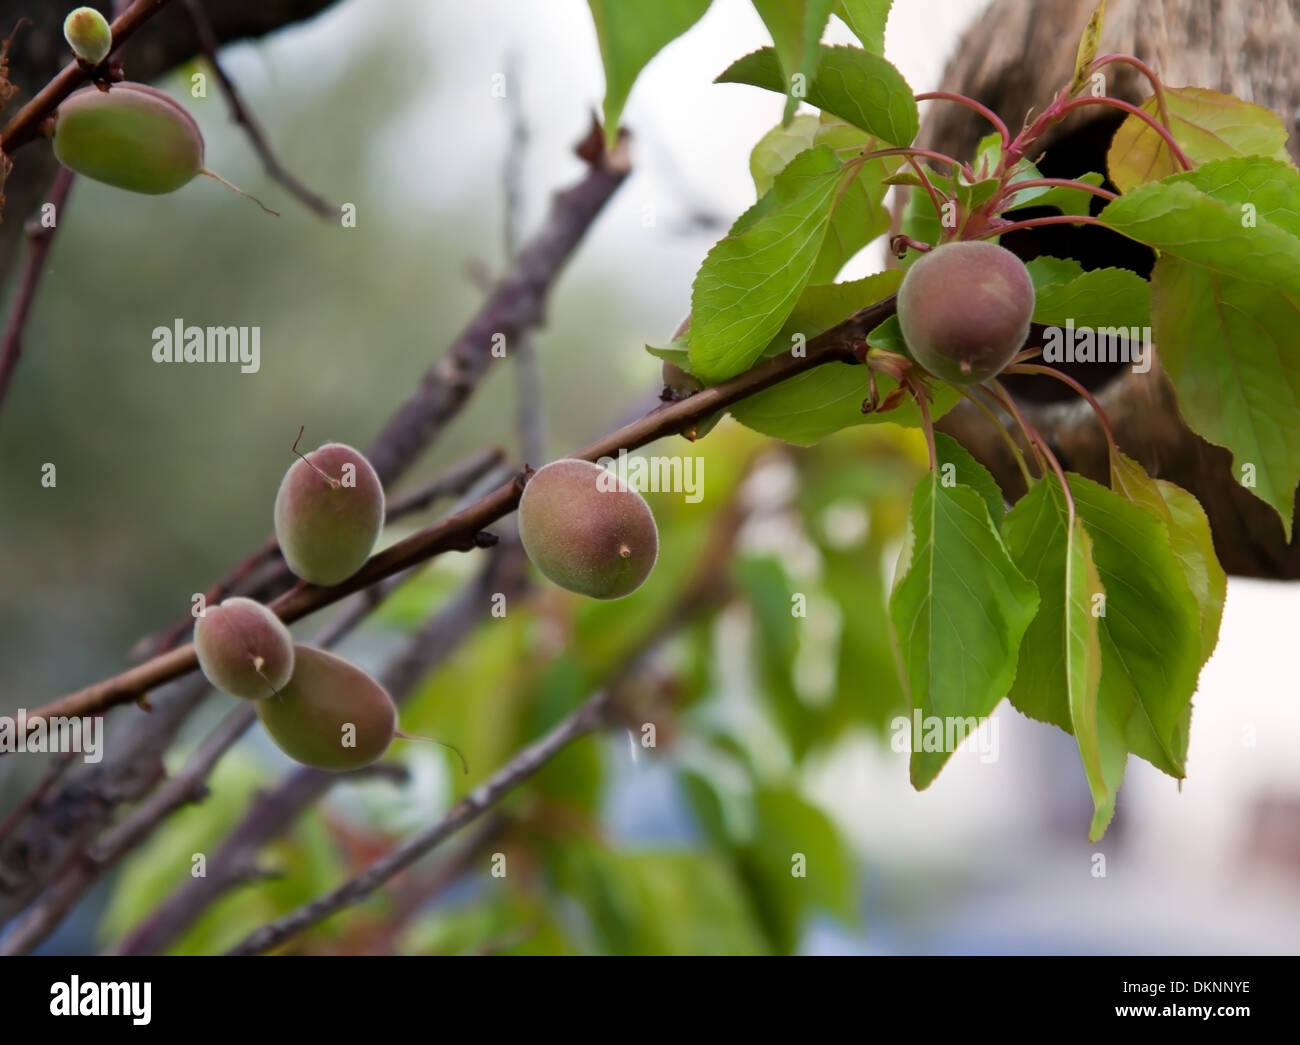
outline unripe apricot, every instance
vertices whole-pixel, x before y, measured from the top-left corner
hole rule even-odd
[[[279,488],[274,507],[274,529],[286,562],[293,574],[313,584],[328,586],[338,584],[354,574],[368,558],[383,526],[385,508],[384,494],[378,475],[363,454],[344,443],[327,443],[296,461],[287,472]]]
[[[231,597],[217,606],[210,607],[195,621],[194,644],[201,671],[212,685],[236,697],[259,699],[267,697],[288,684],[294,667],[294,652],[291,634],[282,621],[262,604],[244,597]]]
[[[563,459],[549,463],[531,476],[524,489],[518,511],[519,537],[530,560],[548,579],[569,590],[595,598],[614,599],[628,595],[642,584],[657,561],[658,530],[647,502],[614,475],[590,461]]]
[[[112,44],[112,33],[109,23],[97,9],[83,6],[75,9],[66,17],[63,27],[64,36],[76,56],[91,66],[99,66],[109,54]]]
[[[60,104],[56,117],[53,144],[56,157],[66,167],[89,178],[126,190],[148,194],[165,194],[180,188],[204,171],[204,140],[196,122],[183,107],[164,93],[146,85],[123,82],[104,92],[93,86],[77,91]]]
[[[981,241],[959,241],[938,246],[920,257],[907,272],[897,296],[897,314],[906,343],[916,361],[930,373],[955,385],[974,385],[988,380],[1002,371],[1026,343],[1035,306],[1035,292],[1027,268],[1017,256],[997,244]]]
[[[295,645],[295,664],[292,679],[277,694],[256,704],[258,716],[274,742],[290,757],[303,764],[322,769],[340,771],[360,768],[382,757],[396,733],[396,707],[386,690],[366,673],[340,657],[312,646]]]

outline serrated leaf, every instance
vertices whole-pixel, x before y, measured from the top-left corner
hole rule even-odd
[[[1161,361],[1177,394],[1180,411],[1190,427],[1204,438],[1231,451],[1235,478],[1277,511],[1289,542],[1291,536],[1296,486],[1300,481],[1300,440],[1295,439],[1295,422],[1300,413],[1300,293],[1281,293],[1271,288],[1220,274],[1169,255],[1158,260],[1152,278],[1152,318]]]
[[[783,93],[788,94],[783,121],[789,122],[798,104],[815,82],[820,56],[820,40],[837,0],[752,0],[753,6],[771,34],[784,76]]]
[[[616,140],[622,111],[635,81],[643,68],[663,47],[684,33],[701,18],[710,5],[711,0],[588,0],[595,25],[606,78],[604,105],[604,122],[607,147],[612,147]]]
[[[1076,327],[1109,328],[1150,327],[1150,284],[1130,270],[1113,268],[1085,271],[1066,283],[1052,283],[1036,289],[1034,321],[1043,325],[1064,327],[1070,321]]]
[[[1251,491],[1277,509],[1289,541],[1296,485],[1300,480],[1300,446],[1290,435],[1300,397],[1300,335],[1295,318],[1300,310],[1300,172],[1283,163],[1257,156],[1209,162],[1196,170],[1136,189],[1105,208],[1102,219],[1130,236],[1162,251],[1152,276],[1152,315],[1160,357],[1178,395],[1180,408],[1189,425],[1206,439],[1231,450],[1237,469],[1251,465]]]
[[[964,485],[945,486],[936,472],[920,480],[914,494],[907,545],[900,559],[898,577],[890,603],[890,613],[906,674],[912,705],[930,722],[933,715],[946,723],[986,717],[1007,692],[1015,676],[1017,656],[1021,641],[1039,605],[1036,589],[1014,566],[990,517],[984,498],[975,490]],[[918,790],[930,785],[952,752],[924,750],[923,735],[912,737],[911,781]]]
[[[1210,526],[1203,508],[1191,493],[1172,483],[1150,477],[1140,464],[1122,453],[1111,457],[1111,486],[1114,491],[1162,520],[1169,534],[1171,548],[1181,565],[1199,610],[1201,623],[1201,661],[1202,667],[1216,647],[1226,593],[1226,575],[1215,554]]]
[[[840,0],[836,7],[835,13],[849,28],[867,50],[878,55],[884,55],[884,41],[885,31],[892,0]]]
[[[846,121],[891,145],[910,145],[918,130],[919,121],[915,100],[909,87],[897,69],[882,57],[857,48],[822,46],[816,80],[809,85],[807,102]],[[738,60],[718,77],[716,82],[744,83],[785,94],[787,89],[776,53],[772,48],[763,48]]]
[[[768,194],[737,220],[728,236],[717,243],[705,258],[693,285],[691,326],[688,337],[693,372],[712,383],[746,370],[780,329],[809,280],[824,241],[838,191],[845,175],[843,166],[830,148],[819,146],[799,154],[778,177]]]
[[[1106,0],[1100,0],[1084,29],[1076,53],[1075,71],[1069,93],[1074,93],[1086,83],[1089,75],[1089,69],[1095,59],[1104,23]]]
[[[1230,95],[1199,87],[1166,88],[1164,92],[1172,137],[1194,165],[1238,156],[1263,156],[1288,164],[1287,131],[1280,119],[1270,110]],[[1112,139],[1107,162],[1110,179],[1124,194],[1139,186],[1165,178],[1182,170],[1163,138],[1145,120],[1129,114]],[[1152,95],[1140,107],[1159,122],[1161,117],[1158,99]]]

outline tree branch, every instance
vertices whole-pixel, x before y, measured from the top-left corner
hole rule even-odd
[[[305,186],[296,176],[281,164],[270,145],[259,123],[245,104],[236,86],[225,71],[218,58],[218,44],[210,22],[199,0],[182,0],[193,27],[200,51],[208,61],[226,98],[232,117],[244,130],[254,150],[261,160],[266,173],[310,209],[323,217],[329,217],[337,213],[337,208],[324,198]]]
[[[29,222],[27,259],[18,290],[10,309],[0,341],[0,408],[3,407],[5,396],[22,351],[22,336],[45,268],[45,264],[75,175],[67,168],[60,168],[48,202],[54,206],[55,224],[47,227],[34,218]]]
[[[808,342],[805,356],[784,355],[767,360],[749,371],[672,404],[666,404],[570,456],[593,460],[636,449],[660,438],[688,430],[708,416],[776,384],[828,362],[855,362],[855,350],[868,332],[895,312],[893,296],[855,313],[851,318]],[[523,484],[517,479],[493,491],[469,507],[389,547],[371,558],[355,575],[339,585],[327,588],[302,583],[271,603],[270,608],[290,623],[405,569],[450,550],[469,550],[482,544],[486,528],[516,508]],[[28,719],[92,715],[133,700],[157,685],[193,671],[198,665],[190,643],[27,713]]]

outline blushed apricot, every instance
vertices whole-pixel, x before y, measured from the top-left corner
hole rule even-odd
[[[212,685],[236,697],[259,699],[268,697],[288,684],[294,668],[294,648],[290,631],[277,616],[259,602],[243,597],[231,597],[217,606],[208,607],[194,623],[194,644],[201,671]]]

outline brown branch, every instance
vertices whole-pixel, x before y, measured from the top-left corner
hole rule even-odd
[[[181,934],[217,899],[243,882],[247,869],[255,867],[262,848],[289,830],[305,810],[336,784],[351,776],[302,767],[290,772],[274,789],[257,795],[242,819],[208,861],[207,877],[187,880],[120,944],[118,954],[160,953]],[[514,543],[500,546],[478,577],[457,596],[434,613],[385,668],[380,680],[400,707],[422,679],[457,648],[486,614],[492,594],[500,591],[512,596],[525,590],[526,581],[519,547]]]
[[[260,954],[275,948],[297,933],[369,896],[397,874],[414,863],[462,827],[475,820],[515,788],[538,772],[548,761],[574,741],[594,731],[604,720],[610,698],[608,691],[596,695],[564,719],[545,736],[520,752],[486,781],[454,806],[441,820],[374,863],[367,869],[332,892],[299,908],[284,918],[256,930],[226,953],[232,955]]]
[[[89,79],[89,71],[74,60],[69,63],[26,104],[13,117],[0,132],[0,151],[11,155],[18,148],[35,138],[42,123],[71,92]],[[137,0],[112,22],[112,54],[151,17],[167,4],[168,0]]]
[[[675,403],[666,404],[570,456],[592,460],[636,449],[661,438],[688,430],[710,415],[776,384],[828,362],[852,362],[865,334],[895,312],[893,296],[859,311],[844,322],[808,342],[805,356],[782,355],[765,361],[753,369]],[[472,505],[376,554],[346,582],[327,588],[302,583],[272,602],[270,608],[290,623],[396,573],[448,551],[465,551],[482,545],[487,527],[515,509],[523,484],[517,480],[499,487]],[[188,644],[29,712],[28,719],[91,715],[134,700],[153,687],[194,670],[197,664],[192,645]]]
[[[226,98],[232,117],[244,130],[254,150],[261,160],[267,175],[279,183],[306,206],[323,217],[329,217],[338,212],[335,206],[307,187],[291,172],[281,164],[270,145],[259,123],[245,104],[236,86],[225,71],[218,58],[218,43],[210,22],[199,0],[183,0],[200,50],[208,61]]]
[[[34,218],[28,225],[28,251],[26,263],[14,301],[10,309],[0,341],[0,407],[2,409],[6,393],[22,352],[22,336],[45,268],[45,264],[75,175],[67,168],[60,168],[48,201],[54,207],[55,225],[46,227]]]

